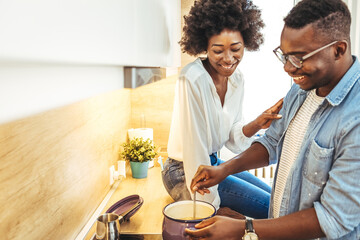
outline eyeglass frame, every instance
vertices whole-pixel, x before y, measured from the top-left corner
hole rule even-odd
[[[321,51],[329,47],[338,42],[338,40],[337,40],[328,44],[313,51],[299,58],[294,55],[284,54],[281,52],[279,52],[280,46],[274,49],[273,51],[277,58],[285,65],[287,62],[289,60],[291,64],[295,67],[299,69],[303,67],[303,62],[307,59],[311,57]],[[296,66],[290,57],[291,56],[292,56],[298,59],[300,63],[300,67]],[[284,62],[282,59],[278,54],[281,54],[284,58]]]

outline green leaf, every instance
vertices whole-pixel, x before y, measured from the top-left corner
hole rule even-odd
[[[133,139],[128,142],[122,144],[123,150],[120,154],[124,159],[128,161],[143,162],[152,160],[157,154],[156,150],[155,152],[156,147],[153,143],[153,141],[149,139],[144,140],[141,136],[141,138],[135,138]]]

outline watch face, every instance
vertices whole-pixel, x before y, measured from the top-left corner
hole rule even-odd
[[[243,239],[246,240],[258,240],[258,236],[253,232],[248,232],[244,237]]]

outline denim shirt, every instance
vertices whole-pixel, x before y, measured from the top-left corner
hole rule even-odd
[[[305,209],[314,207],[321,227],[327,238],[323,239],[360,239],[360,64],[357,58],[353,57],[354,63],[340,81],[326,97],[323,102],[311,117],[308,128],[298,155],[290,171],[286,184],[280,209],[280,217]],[[261,143],[267,150],[269,154],[269,163],[273,164],[279,161],[285,135],[289,124],[306,98],[309,92],[301,89],[294,83],[284,100],[283,108],[280,112],[283,117],[273,123],[263,136],[255,141]],[[269,213],[269,217],[273,218],[273,195],[272,193]],[[276,170],[273,188],[276,187]]]

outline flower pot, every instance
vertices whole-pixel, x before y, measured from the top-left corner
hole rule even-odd
[[[147,177],[149,161],[143,162],[134,162],[130,161],[130,165],[132,173],[132,177],[135,178],[142,179],[140,178],[145,178]]]

